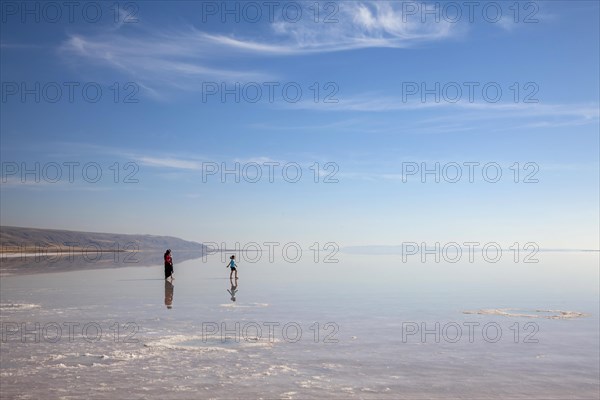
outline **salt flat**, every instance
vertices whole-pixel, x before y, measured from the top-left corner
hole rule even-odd
[[[232,282],[219,254],[176,263],[173,284],[163,281],[160,260],[152,265],[106,269],[90,269],[2,277],[1,286],[2,345],[0,354],[3,397],[104,398],[126,395],[131,398],[156,397],[175,399],[203,396],[209,398],[366,398],[413,399],[461,397],[500,399],[533,398],[593,398],[598,392],[598,253],[542,253],[538,264],[495,263],[405,263],[396,255],[351,255],[340,253],[336,264],[308,262],[292,263],[246,262],[241,254],[238,282]],[[570,310],[587,315],[569,319],[533,318],[525,314],[463,313],[467,311],[488,310]]]

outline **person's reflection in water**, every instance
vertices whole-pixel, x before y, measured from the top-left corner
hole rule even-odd
[[[168,309],[172,309],[173,298],[174,294],[174,288],[173,284],[169,281],[165,279],[165,301],[164,299],[165,304]]]
[[[231,288],[227,290],[231,297],[231,301],[234,302],[236,301],[236,297],[235,297],[238,290],[237,289],[237,281],[236,279],[236,284],[234,285],[233,281],[230,277],[230,282]]]

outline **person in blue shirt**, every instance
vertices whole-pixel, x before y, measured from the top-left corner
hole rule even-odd
[[[235,262],[235,255],[233,255],[230,257],[230,261],[229,264],[225,267],[231,269],[230,276],[230,281],[235,271],[235,277],[236,281],[238,279],[237,272],[237,266]]]

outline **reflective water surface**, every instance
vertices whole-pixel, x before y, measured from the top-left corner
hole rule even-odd
[[[398,255],[374,255],[338,254],[339,263],[317,263],[307,258],[298,263],[239,260],[239,280],[231,280],[222,254],[179,262],[175,252],[175,280],[163,280],[162,259],[129,267],[92,269],[94,264],[74,270],[67,264],[54,268],[62,272],[44,273],[30,260],[32,275],[2,275],[0,292],[2,335],[0,358],[1,393],[3,398],[165,398],[371,398],[408,399],[451,398],[532,399],[597,398],[599,390],[599,364],[598,253],[540,253],[538,264],[516,263],[508,258],[494,264],[482,262],[438,263],[403,262]]]

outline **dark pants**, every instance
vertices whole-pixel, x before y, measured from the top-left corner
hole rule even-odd
[[[173,266],[171,264],[167,263],[165,263],[165,278],[166,278],[170,277],[173,273]]]

